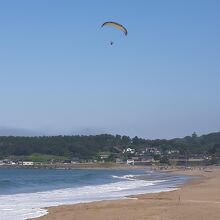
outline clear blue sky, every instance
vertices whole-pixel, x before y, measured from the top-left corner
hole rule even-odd
[[[36,1],[22,0],[0,1],[0,128],[23,129],[46,134],[107,133],[136,136],[147,138],[169,138],[190,135],[193,131],[202,134],[220,130],[220,1],[216,0],[154,1],[140,0],[136,1],[118,0],[73,0],[40,0]],[[109,27],[101,28],[101,24],[109,20],[116,21],[126,26],[129,32],[127,38],[119,31]],[[109,45],[110,40],[114,40],[114,46]]]

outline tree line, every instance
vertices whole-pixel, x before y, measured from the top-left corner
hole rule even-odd
[[[87,136],[83,135],[63,136],[62,135],[58,136],[21,137],[17,136],[0,136],[0,158],[8,157],[12,155],[17,156],[28,156],[36,153],[41,154],[60,156],[64,156],[70,158],[76,157],[82,159],[96,159],[99,152],[109,152],[118,154],[128,147],[133,148],[137,151],[155,146],[163,152],[170,150],[178,150],[183,155],[187,154],[189,155],[211,155],[220,158],[220,132],[198,136],[195,132],[191,136],[187,136],[183,138],[176,138],[168,140],[164,139],[157,139],[153,140],[140,138],[137,137],[131,138],[129,136],[113,135],[108,134],[92,135]]]

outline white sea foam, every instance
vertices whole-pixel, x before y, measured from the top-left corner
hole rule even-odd
[[[132,180],[136,180],[134,178],[142,175],[128,175],[120,176],[112,175],[113,178],[117,179],[121,179]]]
[[[164,191],[170,190],[172,189],[164,188],[147,190],[147,187],[153,186],[159,183],[165,181],[163,180],[150,181],[144,180],[140,180],[134,179],[135,175],[126,175],[121,177],[122,181],[114,183],[98,185],[80,187],[74,188],[69,188],[42,192],[32,193],[25,193],[10,195],[0,195],[0,203],[1,219],[6,220],[13,219],[20,220],[37,217],[47,214],[47,210],[43,208],[46,207],[55,206],[63,204],[73,204],[83,202],[87,202],[105,200],[117,199],[124,198],[129,195],[133,194],[137,194],[149,192]],[[114,178],[120,178],[115,176]]]

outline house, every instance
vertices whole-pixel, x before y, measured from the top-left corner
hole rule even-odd
[[[3,162],[5,165],[10,165],[11,161],[8,159],[4,159]]]
[[[135,154],[135,149],[130,148],[126,148],[128,149],[123,150],[123,153],[126,153]]]
[[[169,155],[174,154],[179,154],[180,153],[179,150],[167,150],[165,153]]]
[[[134,165],[134,160],[132,160],[128,159],[127,162],[128,165]]]
[[[33,166],[35,164],[31,161],[23,161],[22,164],[24,166]]]
[[[155,155],[161,155],[161,154],[160,150],[156,147],[152,147],[150,148],[146,148],[146,152],[148,152]]]

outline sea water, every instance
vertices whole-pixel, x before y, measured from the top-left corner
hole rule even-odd
[[[47,214],[47,210],[46,207],[55,206],[66,204],[73,204],[104,200],[123,199],[127,196],[140,194],[174,190],[187,181],[188,177],[180,175],[176,175],[168,173],[161,173],[149,170],[137,170],[95,169],[73,169],[69,170],[49,169],[0,169],[0,219],[5,220],[13,219],[20,220],[28,219],[41,216]]]

